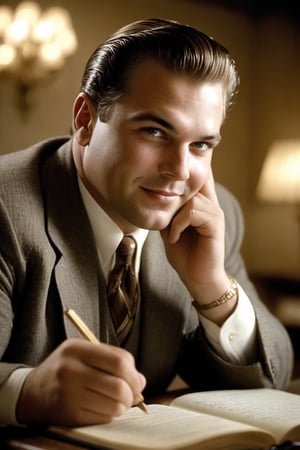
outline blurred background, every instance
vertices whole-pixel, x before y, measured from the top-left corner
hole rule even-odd
[[[77,94],[86,60],[97,45],[118,28],[137,19],[152,17],[174,19],[194,26],[218,40],[229,49],[237,64],[241,80],[237,102],[229,113],[222,131],[223,137],[221,145],[216,149],[213,162],[215,178],[233,192],[240,202],[244,213],[246,226],[243,253],[250,275],[271,305],[290,328],[297,330],[300,323],[300,291],[299,287],[300,265],[300,164],[300,14],[290,1],[235,0],[86,0],[79,2],[68,0],[48,1],[39,2],[42,11],[54,6],[65,7],[70,15],[76,37],[70,44],[69,53],[55,74],[31,89],[29,105],[24,104],[24,85],[21,90],[6,69],[0,72],[0,154],[12,152],[48,137],[67,134],[69,130],[73,100]],[[289,165],[295,170],[287,172],[287,181],[294,183],[289,194],[285,195],[285,186],[278,183],[284,169],[268,177],[267,186],[263,186],[258,197],[257,188],[264,162],[270,150],[276,146],[278,155],[287,155],[292,147],[295,159]],[[19,69],[18,78],[30,77],[31,64]],[[0,7],[5,5],[15,10],[19,2],[7,0]],[[5,69],[5,58],[0,52],[0,68]],[[281,304],[290,305],[290,311],[282,311]],[[0,34],[0,45],[5,40]]]

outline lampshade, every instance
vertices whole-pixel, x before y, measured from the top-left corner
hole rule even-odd
[[[257,188],[257,194],[260,199],[273,202],[277,202],[300,203],[300,140],[284,140],[282,141],[276,141],[271,147],[267,155],[264,163],[262,169]]]

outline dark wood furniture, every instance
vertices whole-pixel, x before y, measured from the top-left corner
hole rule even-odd
[[[293,345],[295,357],[294,373],[293,378],[300,378],[300,278],[289,277],[285,275],[251,274],[251,278],[261,298],[272,312],[281,322],[287,330],[290,336]]]

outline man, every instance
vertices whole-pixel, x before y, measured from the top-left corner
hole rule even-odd
[[[72,137],[48,140],[22,152],[2,157],[0,168],[1,178],[0,345],[1,350],[0,383],[1,423],[54,423],[68,425],[80,425],[110,421],[136,403],[142,390],[147,394],[163,392],[177,373],[195,390],[209,389],[267,387],[285,388],[290,378],[292,362],[290,342],[284,329],[262,304],[249,280],[239,251],[243,230],[240,209],[231,194],[214,182],[211,166],[213,150],[220,141],[222,123],[233,98],[238,82],[235,66],[226,49],[209,37],[190,27],[166,20],[153,19],[136,22],[120,30],[94,52],[87,64],[80,92],[74,103]],[[113,325],[107,291],[116,250],[124,234],[133,236],[137,244],[135,271],[139,279],[138,306],[129,335],[121,343]],[[78,338],[78,333],[63,315],[66,308],[73,308],[100,339],[98,346]]]

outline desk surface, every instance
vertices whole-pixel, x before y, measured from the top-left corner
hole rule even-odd
[[[32,432],[10,429],[11,430],[6,430],[5,434],[0,440],[1,446],[1,450],[66,450],[78,450],[83,447],[81,447],[60,441],[50,438],[45,437],[39,434]]]

